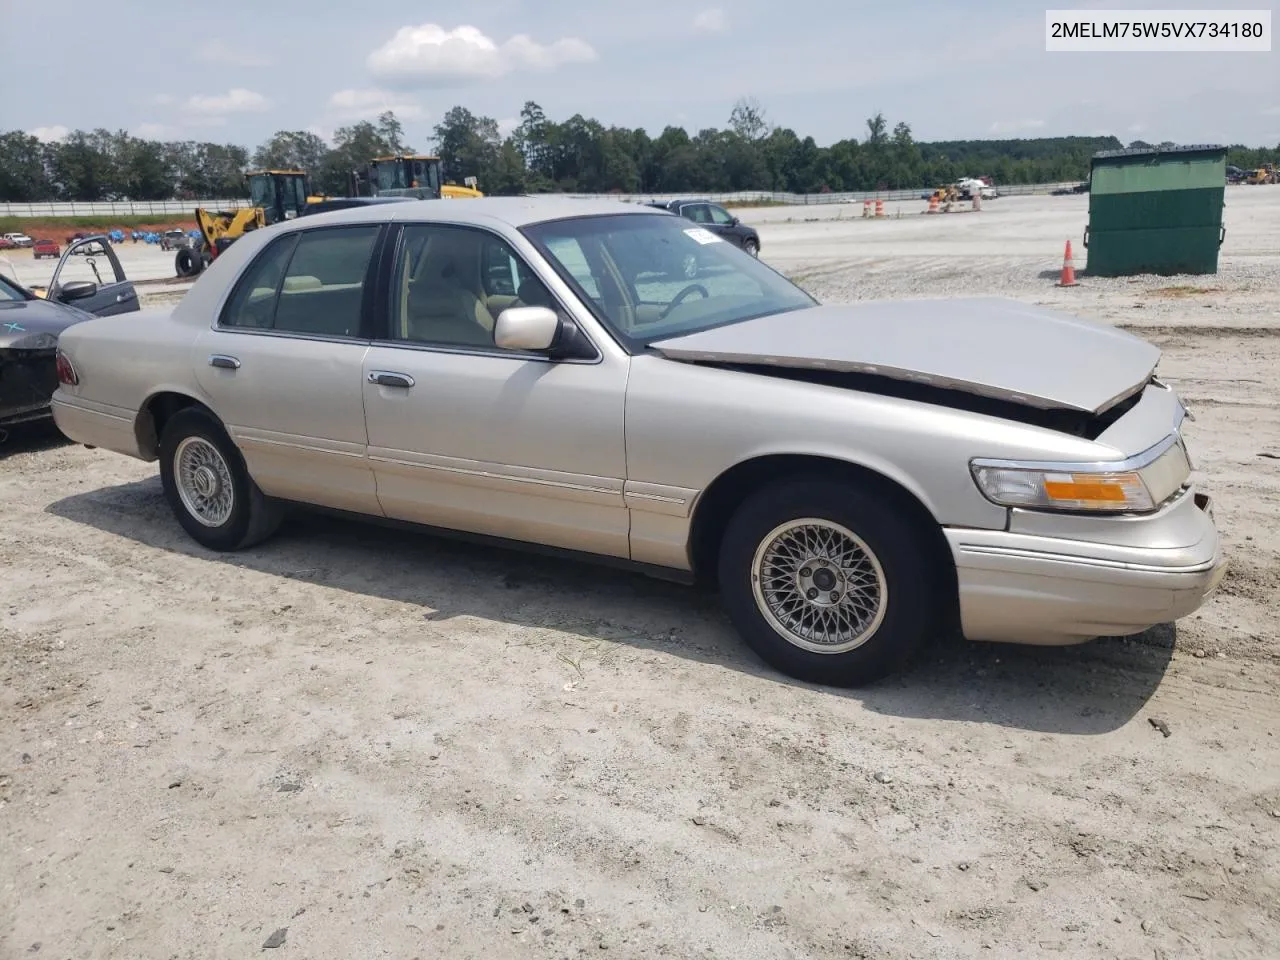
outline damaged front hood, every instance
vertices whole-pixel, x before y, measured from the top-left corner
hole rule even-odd
[[[93,315],[73,307],[39,299],[15,301],[0,301],[0,349],[30,350],[50,349],[56,346],[57,337],[66,328],[83,320],[93,319]]]
[[[865,374],[964,392],[1042,409],[1100,413],[1139,390],[1149,380],[1161,355],[1158,348],[1125,332],[1059,312],[1004,299],[970,298],[896,301],[868,301],[847,305],[826,305],[762,317],[652,343],[651,347],[672,360],[785,367]]]

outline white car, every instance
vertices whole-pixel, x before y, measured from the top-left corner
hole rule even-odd
[[[998,195],[994,187],[977,178],[962,178],[956,181],[954,185],[957,189],[962,199],[971,199],[975,194],[984,200],[995,199]]]
[[[17,247],[31,247],[33,244],[33,240],[30,236],[17,232],[3,234],[4,238],[12,243]]]

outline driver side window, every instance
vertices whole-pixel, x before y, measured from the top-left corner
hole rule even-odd
[[[708,205],[708,209],[710,214],[711,222],[720,225],[728,226],[732,224],[734,218],[727,211],[720,207],[715,205]]]
[[[510,306],[556,306],[555,300],[526,264],[501,237],[473,228],[435,224],[410,224],[404,228],[392,285],[391,339],[425,344],[496,349],[493,332],[497,317]]]

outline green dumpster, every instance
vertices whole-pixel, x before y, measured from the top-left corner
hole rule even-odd
[[[1146,273],[1164,275],[1217,273],[1219,249],[1224,235],[1222,216],[1224,201],[1226,148],[1215,144],[1183,147],[1129,149],[1098,152],[1091,159],[1089,220],[1083,240],[1087,251],[1086,271],[1092,276],[1124,276]]]

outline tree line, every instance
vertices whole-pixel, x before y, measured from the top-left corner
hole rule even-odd
[[[526,101],[515,129],[503,134],[497,122],[458,105],[447,112],[421,147],[441,157],[446,180],[459,183],[473,175],[486,193],[502,195],[539,192],[710,193],[746,190],[809,193],[911,188],[938,185],[965,176],[990,176],[998,185],[1085,180],[1093,152],[1124,147],[1116,137],[1064,137],[1029,139],[916,142],[907,122],[890,126],[881,113],[867,119],[861,137],[851,136],[825,147],[793,130],[771,124],[758,101],[743,98],[734,107],[725,127],[690,132],[670,125],[655,137],[641,129],[605,125],[577,114],[561,122],[550,120],[538,104]],[[45,142],[17,129],[0,133],[0,199],[11,202],[200,199],[244,196],[244,171],[257,167],[303,169],[310,175],[312,192],[345,195],[351,171],[364,169],[371,157],[416,151],[395,113],[387,112],[375,119],[338,128],[330,143],[309,131],[278,131],[252,152],[242,145],[192,141],[165,142],[135,137],[123,130],[75,130],[58,142]],[[1231,146],[1227,161],[1247,169],[1280,160],[1280,149]]]

